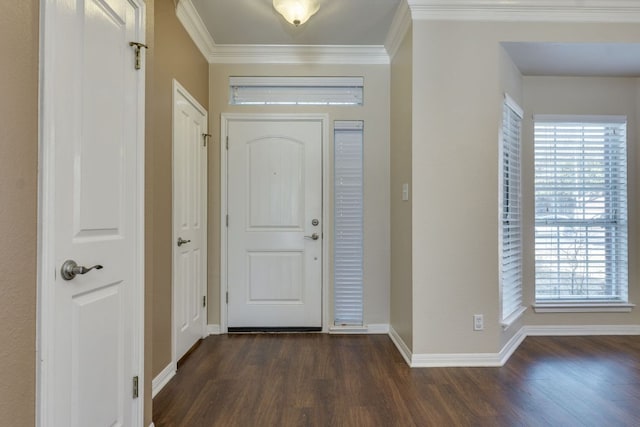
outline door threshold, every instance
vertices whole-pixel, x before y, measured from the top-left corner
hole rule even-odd
[[[227,329],[229,334],[236,333],[296,333],[319,332],[323,331],[321,327],[228,327]]]

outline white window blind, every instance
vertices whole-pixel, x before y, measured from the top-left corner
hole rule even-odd
[[[505,94],[500,152],[501,192],[501,204],[500,208],[501,220],[501,236],[500,243],[501,275],[500,279],[501,291],[502,321],[506,322],[509,317],[517,314],[522,308],[522,253],[521,190],[521,131],[523,112],[514,100]]]
[[[230,92],[229,103],[233,105],[363,105],[363,95],[364,79],[360,77],[230,77]]]
[[[535,258],[536,302],[591,302],[595,301],[626,302],[628,282],[627,225],[626,117],[535,116]]]
[[[334,126],[334,321],[335,325],[363,325],[363,121],[335,121]]]

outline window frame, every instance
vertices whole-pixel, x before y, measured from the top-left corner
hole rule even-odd
[[[534,138],[534,276],[534,309],[538,312],[566,312],[629,311],[633,305],[628,303],[628,235],[627,116],[557,115],[534,115]],[[594,178],[584,175],[584,169],[580,169],[582,181],[577,177],[580,173],[568,176],[575,179],[576,188],[573,193],[560,183],[550,187],[537,183],[549,169],[541,168],[553,166],[557,169],[560,150],[554,148],[553,160],[540,161],[543,155],[550,156],[551,149],[542,147],[543,140],[548,144],[550,140],[557,148],[559,139],[565,143],[558,148],[572,154],[577,153],[576,144],[581,148],[582,155],[575,157],[575,162],[582,165],[588,161],[601,163],[591,163],[603,169],[603,183],[596,187],[602,193],[603,219],[586,218],[588,212],[600,212],[589,206],[589,201],[576,202],[581,191],[586,193],[587,181]],[[587,270],[587,295],[582,297],[577,294],[561,295],[562,288],[569,285],[561,280],[563,269],[570,262],[562,258],[563,245],[571,240],[565,236],[568,232],[581,233],[586,237],[578,234],[581,261],[573,260],[573,265]],[[558,297],[554,298],[539,292],[543,278],[539,265],[555,263],[557,267],[555,272],[557,277]],[[599,263],[604,266],[604,288],[619,289],[607,295],[590,295],[592,285],[589,280],[595,273],[589,273],[589,265]],[[553,128],[556,135],[558,127],[582,128],[582,139],[575,139],[575,135],[540,137],[538,128]],[[588,127],[620,128],[623,134],[608,140],[602,136],[603,141],[583,133]],[[539,216],[539,198],[544,190],[551,193],[552,213],[556,218],[543,218]],[[556,206],[562,191],[567,192],[575,205],[572,214],[562,220],[557,218],[564,208]],[[558,258],[543,258],[545,241],[538,233],[541,227],[555,229],[546,239],[546,246],[557,244]],[[601,228],[604,244],[588,242],[589,231]],[[591,146],[602,142],[601,157],[597,157]],[[613,235],[620,242],[610,244]],[[584,219],[575,218],[581,213]],[[593,255],[599,251],[605,255]]]
[[[517,320],[527,308],[523,305],[523,264],[522,209],[522,128],[524,113],[522,109],[511,96],[505,93],[504,98],[499,143],[499,257],[500,263],[499,272],[500,310],[501,325],[505,328]]]
[[[269,76],[254,77],[248,76],[230,76],[229,81],[229,105],[245,106],[284,105],[313,106],[364,106],[364,77],[332,77],[328,76],[312,77],[303,77],[293,76],[289,77]]]

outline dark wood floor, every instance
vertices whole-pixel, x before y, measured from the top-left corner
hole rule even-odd
[[[383,335],[341,336],[318,334],[265,335],[226,335],[209,337],[183,362],[175,378],[152,401],[155,427],[181,426],[640,426],[640,337],[528,337],[503,368],[408,368],[388,337]]]

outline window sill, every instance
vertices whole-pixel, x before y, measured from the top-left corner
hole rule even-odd
[[[527,307],[522,306],[513,313],[506,318],[501,323],[503,330],[506,330],[522,316],[527,309]]]
[[[635,304],[627,303],[617,303],[596,302],[592,303],[538,303],[531,305],[536,313],[584,313],[617,312],[630,312],[635,306]]]

